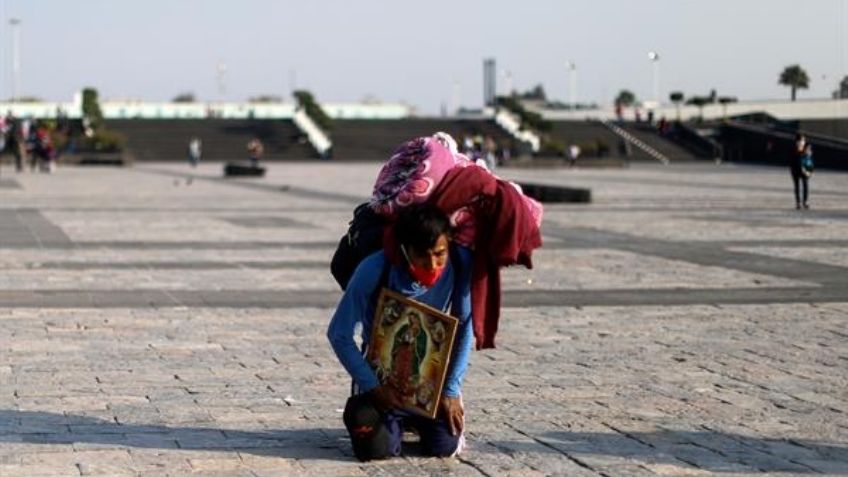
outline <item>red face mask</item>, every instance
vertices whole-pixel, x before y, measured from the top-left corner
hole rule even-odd
[[[437,282],[444,271],[445,265],[436,267],[430,270],[414,265],[410,259],[406,252],[405,247],[400,247],[409,264],[409,272],[415,281],[428,288],[432,287]]]

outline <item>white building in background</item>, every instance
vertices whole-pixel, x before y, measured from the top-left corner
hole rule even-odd
[[[293,119],[297,105],[289,102],[273,103],[198,102],[186,103],[162,102],[151,102],[129,99],[100,100],[100,108],[105,119],[199,119],[208,118],[241,119],[253,118],[260,119]],[[388,103],[371,102],[367,103],[322,103],[322,107],[331,118],[348,119],[400,119],[414,116],[414,107],[400,103]],[[73,119],[81,118],[82,114],[82,94],[77,92],[72,102],[0,102],[0,114],[5,114],[10,111],[18,117],[55,118],[60,114]]]
[[[129,99],[100,101],[100,107],[105,119],[194,119],[213,118],[236,119],[293,119],[297,105],[289,102],[275,103],[196,102],[192,103],[152,102]],[[848,118],[848,100],[821,99],[817,100],[777,101],[743,101],[724,105],[716,103],[704,106],[702,111],[694,105],[680,105],[679,113],[682,120],[696,118],[702,114],[706,120],[751,113],[764,112],[781,119],[827,119]],[[416,116],[414,107],[401,103],[369,102],[358,103],[322,103],[322,108],[332,119],[402,119]],[[82,106],[81,93],[77,93],[71,102],[0,102],[0,115],[10,111],[18,117],[55,118],[60,114],[73,119],[80,118]],[[546,120],[616,119],[614,107],[577,110],[560,110],[546,109],[533,102],[526,102],[524,107],[542,114]],[[646,118],[648,111],[653,110],[656,121],[665,116],[669,121],[678,118],[678,108],[671,103],[657,104],[646,104],[638,107],[642,118]],[[623,109],[624,119],[629,120],[635,119],[636,106]],[[481,111],[480,116],[494,117],[494,110]]]

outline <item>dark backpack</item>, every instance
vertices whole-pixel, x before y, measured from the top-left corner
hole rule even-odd
[[[339,284],[342,290],[346,289],[348,283],[356,268],[363,259],[382,248],[383,228],[388,223],[386,219],[375,212],[369,207],[367,202],[355,207],[353,220],[350,221],[348,231],[340,240],[331,262],[331,273]]]
[[[331,262],[331,272],[343,291],[345,290],[352,276],[360,262],[383,247],[383,230],[388,220],[375,212],[369,207],[367,202],[356,207],[353,218],[349,223],[348,231],[340,240]],[[452,244],[449,250],[451,260],[458,273],[461,266],[458,250]],[[376,293],[387,281],[390,264],[386,261]]]

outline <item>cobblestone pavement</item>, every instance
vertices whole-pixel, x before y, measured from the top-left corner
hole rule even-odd
[[[350,383],[323,338],[326,324],[339,294],[326,266],[355,204],[367,196],[379,164],[272,164],[267,179],[221,180],[221,165],[141,164],[129,169],[64,168],[51,175],[2,175],[0,190],[0,476],[241,476],[480,475],[651,476],[848,474],[848,175],[821,171],[813,178],[812,210],[794,211],[788,171],[728,165],[642,166],[625,169],[504,170],[502,175],[522,180],[592,188],[592,205],[547,205],[545,216],[545,247],[535,255],[536,268],[505,272],[505,305],[497,349],[474,353],[465,388],[469,449],[458,459],[424,459],[411,447],[407,457],[366,465],[354,461],[339,414]]]

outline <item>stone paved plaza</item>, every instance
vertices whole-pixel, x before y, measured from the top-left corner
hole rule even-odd
[[[51,175],[1,173],[0,191],[0,476],[360,476],[364,475],[567,476],[848,475],[848,174],[816,172],[810,211],[795,211],[788,170],[731,165],[634,166],[628,169],[502,170],[502,176],[529,181],[592,188],[592,205],[546,205],[543,248],[534,255],[536,268],[506,270],[503,314],[497,349],[473,353],[465,388],[469,449],[458,459],[425,459],[414,455],[367,465],[354,460],[340,416],[350,381],[333,356],[323,333],[340,294],[328,270],[329,259],[354,206],[368,195],[379,164],[272,164],[266,179],[223,180],[220,164],[205,164],[195,171],[182,164],[142,164],[127,169],[63,168]]]

